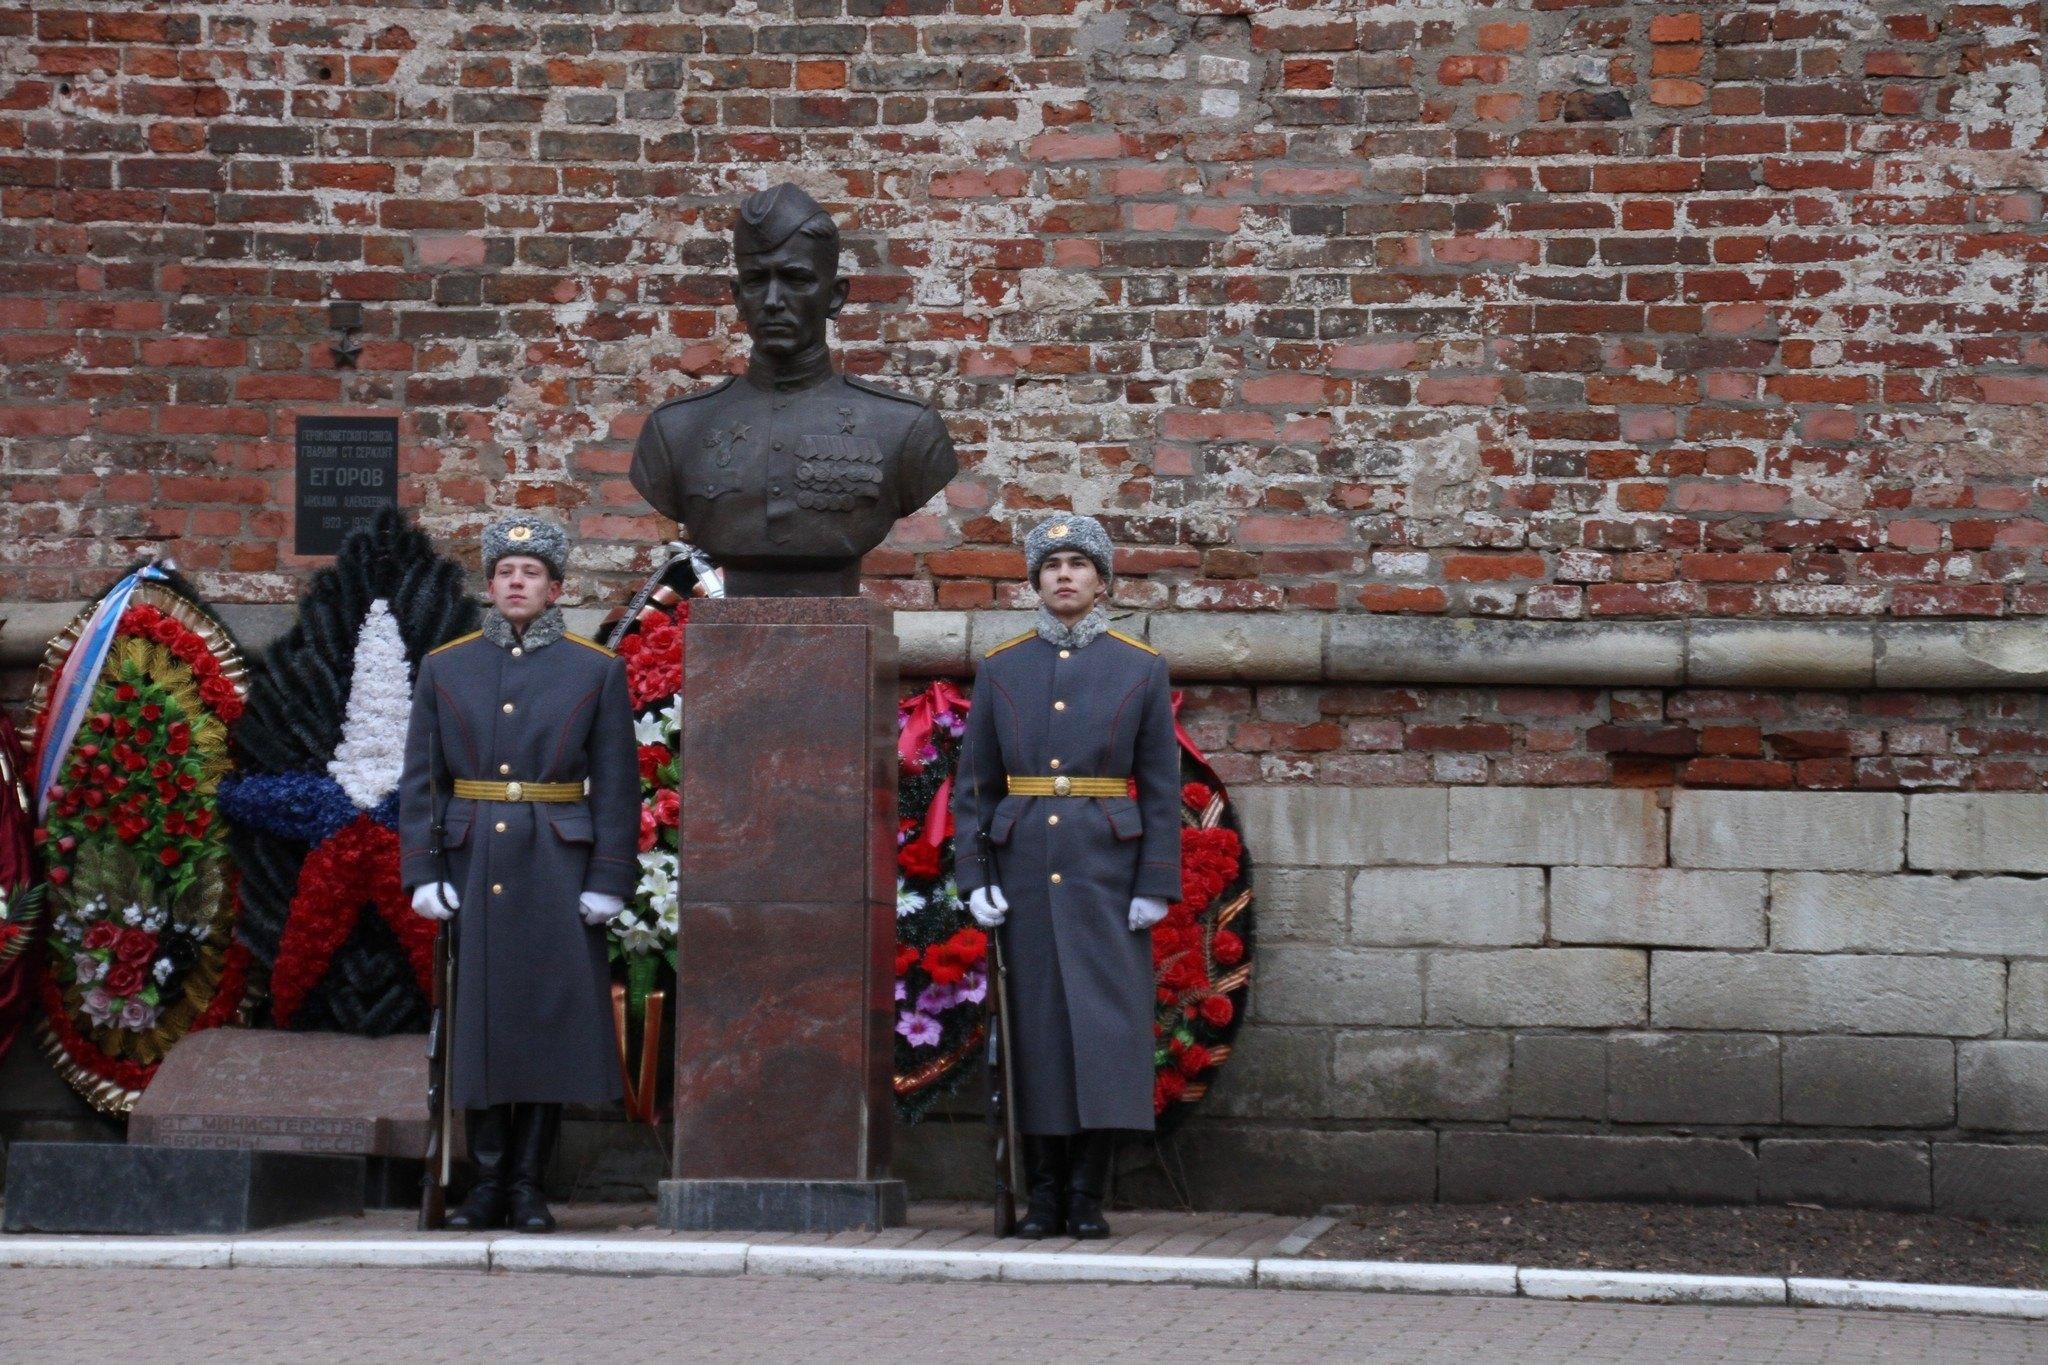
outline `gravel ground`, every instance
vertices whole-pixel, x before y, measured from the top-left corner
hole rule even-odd
[[[1929,1214],[1791,1206],[1707,1206],[1528,1202],[1477,1205],[1399,1205],[1359,1207],[1315,1241],[1305,1254],[1311,1258],[1515,1264],[1536,1267],[1735,1274],[1772,1274],[2025,1288],[2048,1288],[2048,1228]]]

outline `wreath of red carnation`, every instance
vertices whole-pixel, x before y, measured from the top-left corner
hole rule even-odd
[[[138,584],[116,623],[109,650],[76,735],[61,757],[38,838],[48,867],[48,952],[38,991],[37,1039],[61,1075],[95,1107],[114,1114],[129,1110],[171,1045],[190,1032],[239,1020],[250,1000],[249,956],[233,937],[237,881],[226,854],[214,791],[230,764],[226,728],[243,710],[242,663],[231,636],[169,577]],[[59,675],[97,602],[50,642],[33,700],[39,721],[47,715]]]
[[[398,835],[365,813],[306,854],[270,980],[272,1016],[280,1027],[290,1027],[294,1014],[326,974],[334,956],[355,929],[365,908],[372,908],[397,937],[423,993],[431,993],[434,925],[413,912],[400,880]]]

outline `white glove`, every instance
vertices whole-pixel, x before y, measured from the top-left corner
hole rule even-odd
[[[1008,907],[1007,901],[999,886],[991,885],[973,890],[969,897],[970,913],[977,924],[984,929],[994,929],[1004,922]]]
[[[1140,932],[1148,930],[1165,918],[1168,912],[1168,904],[1163,900],[1151,897],[1134,897],[1130,903],[1128,923],[1131,931]]]
[[[624,900],[618,896],[584,890],[579,897],[580,912],[585,925],[594,927],[607,923],[623,912]]]
[[[428,883],[418,886],[414,891],[411,904],[415,913],[430,920],[448,920],[459,906],[459,898],[455,886],[447,883]]]

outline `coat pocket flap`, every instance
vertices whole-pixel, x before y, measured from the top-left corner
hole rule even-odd
[[[558,813],[550,811],[547,818],[557,837],[566,842],[588,844],[594,843],[594,825],[589,812],[581,810],[569,810]]]
[[[999,847],[1007,845],[1011,838],[1016,820],[1023,809],[1025,798],[1006,795],[998,804],[992,817],[989,829],[990,842]]]
[[[1114,836],[1120,841],[1130,841],[1139,838],[1143,829],[1141,812],[1136,801],[1129,798],[1100,798]]]
[[[469,836],[473,820],[472,814],[467,813],[459,815],[450,814],[445,823],[443,845],[447,848],[455,848],[465,845]]]

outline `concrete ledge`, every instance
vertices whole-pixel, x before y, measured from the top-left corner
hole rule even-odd
[[[1156,1283],[1186,1285],[1252,1286],[1256,1281],[1256,1262],[1250,1258],[1216,1258],[1048,1252],[990,1253],[1001,1257],[1003,1281],[1010,1282]]]
[[[1773,1276],[1749,1277],[1557,1269],[1521,1269],[1518,1273],[1520,1294],[1531,1298],[1606,1302],[1782,1305],[1787,1302],[1786,1280]]]
[[[1482,685],[1937,689],[2030,688],[2048,685],[2048,621],[1826,622],[1620,619],[1600,622],[1288,612],[1202,612],[1117,613],[1115,626],[1162,649],[1180,682],[1341,682]],[[897,612],[903,675],[968,677],[989,648],[1033,627],[1034,612],[989,610]],[[48,641],[84,604],[0,602],[0,669],[33,667]],[[294,605],[225,603],[217,608],[249,655],[258,656],[292,626]],[[590,605],[566,610],[570,630],[593,635],[610,608]]]
[[[1674,686],[1684,682],[1686,629],[1682,623],[1627,621],[1597,624],[1533,622],[1471,618],[1420,618],[1381,616],[1340,616],[1328,620],[1323,676],[1326,681],[1353,682],[1536,685],[1600,683],[1630,686]]]
[[[1795,1277],[1786,1280],[1790,1304],[1797,1306],[1964,1314],[2034,1320],[2048,1319],[2048,1291],[1802,1278]]]

